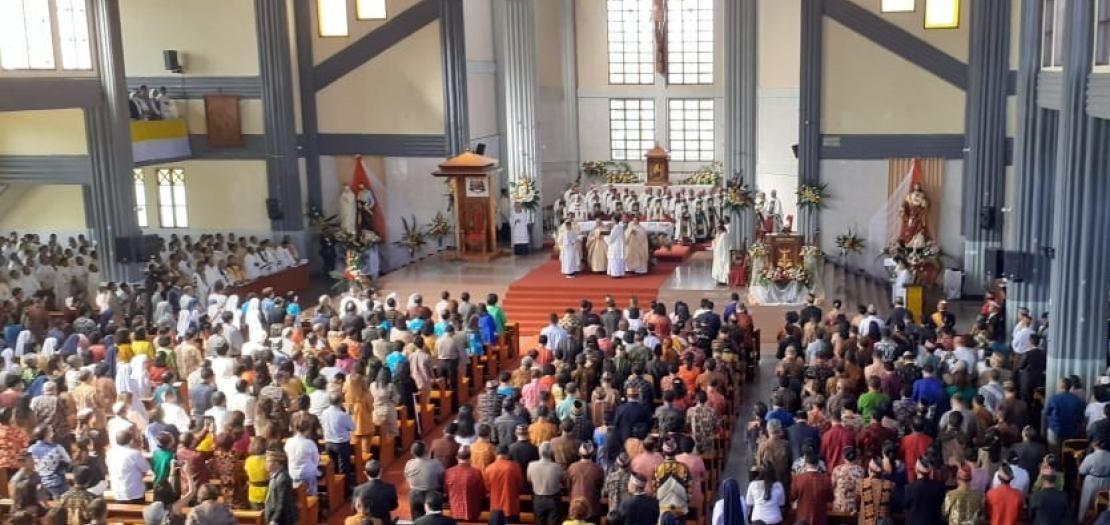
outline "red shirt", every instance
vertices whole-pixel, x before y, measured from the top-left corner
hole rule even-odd
[[[819,472],[805,472],[794,477],[790,486],[790,500],[797,503],[795,518],[799,522],[803,520],[811,525],[827,525],[828,504],[834,499],[830,480],[827,475]]]
[[[844,455],[844,450],[849,446],[855,446],[856,440],[854,433],[849,429],[841,425],[834,425],[822,435],[821,442],[821,451],[822,455],[825,460],[827,469],[830,473],[836,467],[845,462]]]
[[[457,519],[469,521],[477,520],[483,510],[483,497],[487,494],[482,474],[479,470],[467,463],[461,463],[446,470],[444,483],[449,499],[452,516]]]
[[[986,509],[991,525],[1013,525],[1017,524],[1020,516],[1023,502],[1023,495],[1021,491],[1007,485],[1001,485],[988,491],[985,498]]]
[[[933,442],[932,438],[924,433],[914,432],[902,438],[900,447],[903,455],[903,461],[906,467],[908,481],[913,482],[916,478],[916,466],[918,459],[924,456],[927,450]]]
[[[490,510],[502,510],[506,516],[518,516],[520,512],[520,495],[523,484],[523,476],[519,463],[499,456],[494,463],[486,467],[484,474],[485,484],[489,490]]]

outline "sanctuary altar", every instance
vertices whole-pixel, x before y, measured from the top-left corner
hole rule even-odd
[[[753,303],[770,306],[781,305],[799,305],[804,303],[807,295],[821,289],[821,277],[823,266],[823,255],[817,247],[804,245],[804,239],[801,235],[779,234],[767,234],[762,241],[752,244],[748,250],[751,272],[749,295]]]

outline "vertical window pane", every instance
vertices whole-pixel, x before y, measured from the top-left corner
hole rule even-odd
[[[54,69],[53,33],[51,28],[49,0],[1,0],[0,5],[0,67],[7,69]]]
[[[145,176],[142,169],[137,168],[133,169],[134,190],[135,196],[137,221],[140,228],[144,228],[148,227],[147,205],[146,201],[145,184]]]
[[[1110,0],[1099,0],[1096,31],[1095,61],[1097,65],[1110,65]]]
[[[185,178],[184,170],[179,168],[168,169],[160,167],[157,171],[159,217],[162,228],[183,228],[188,226]]]
[[[319,35],[323,37],[349,36],[348,28],[347,5],[346,0],[317,0],[317,12]]]
[[[1053,18],[1053,32],[1052,45],[1053,51],[1051,65],[1053,67],[1061,67],[1065,54],[1065,32],[1066,26],[1065,22],[1066,18],[1066,6],[1067,0],[1056,0]]]
[[[607,0],[607,26],[609,50],[609,83],[614,84],[654,84],[654,35],[652,19],[653,0]]]
[[[670,139],[670,153],[673,161],[714,161],[715,139],[714,99],[670,99],[668,126]]]
[[[672,84],[709,84],[713,82],[713,46],[714,40],[712,3],[699,0],[668,0],[667,7],[668,82]]]
[[[654,99],[611,99],[610,104],[610,134],[611,156],[612,160],[638,160],[642,159],[647,150],[653,147],[655,138],[654,123]]]
[[[55,0],[57,7],[57,19],[63,70],[91,70],[91,54],[86,6],[86,0]]]
[[[1052,62],[1054,35],[1055,0],[1044,0],[1042,15],[1042,40],[1041,67],[1052,67]]]
[[[925,0],[925,29],[949,29],[958,28],[959,24],[959,0]]]
[[[357,0],[356,7],[356,17],[360,20],[383,19],[387,18],[386,0]]]
[[[915,0],[882,0],[881,5],[881,12],[911,12],[915,10]]]

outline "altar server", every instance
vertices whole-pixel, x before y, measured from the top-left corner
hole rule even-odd
[[[711,275],[715,282],[719,284],[727,284],[731,262],[731,236],[728,231],[727,226],[722,224],[718,227],[717,234],[713,242],[713,262]]]
[[[625,273],[625,231],[623,223],[618,222],[614,224],[610,233],[606,239],[608,246],[608,259],[607,272],[610,277],[617,278],[623,277]]]
[[[573,278],[579,270],[580,258],[578,246],[578,235],[576,227],[570,218],[566,218],[559,230],[556,237],[556,245],[558,246],[561,265],[561,270],[567,278]]]

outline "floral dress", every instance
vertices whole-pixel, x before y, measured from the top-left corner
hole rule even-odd
[[[833,503],[833,509],[838,512],[849,513],[856,513],[858,508],[858,498],[857,493],[859,484],[865,477],[865,471],[861,466],[850,463],[844,463],[833,469],[831,478],[834,496]]]
[[[213,457],[211,461],[211,469],[220,481],[220,492],[225,504],[235,507],[245,507],[243,493],[245,472],[234,452],[217,448],[213,453]]]

